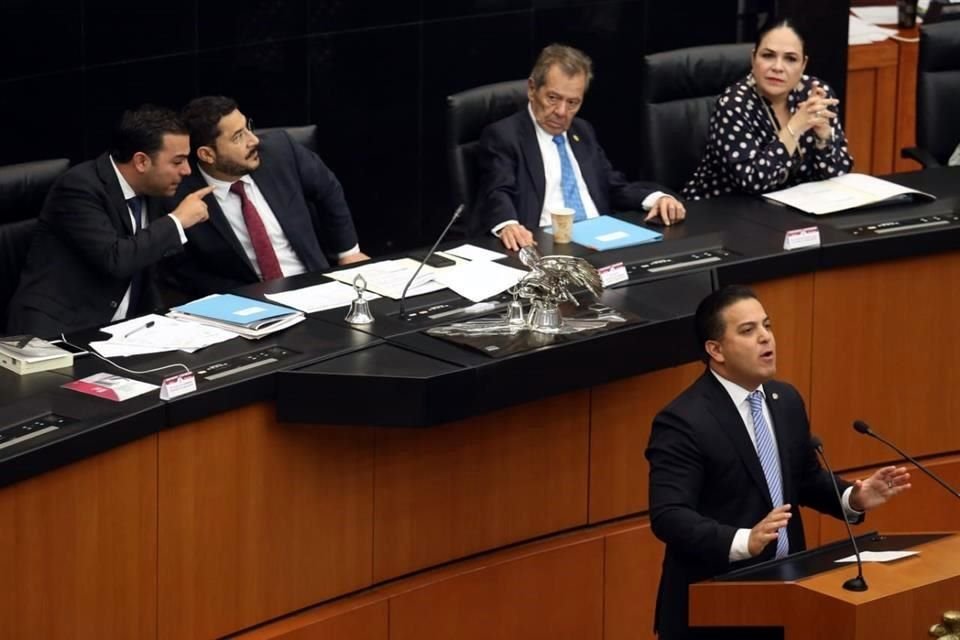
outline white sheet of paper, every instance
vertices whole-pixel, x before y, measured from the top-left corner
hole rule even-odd
[[[877,5],[873,6],[866,6],[852,7],[850,12],[865,22],[876,25],[895,25],[898,21],[898,10],[896,5]]]
[[[918,551],[862,551],[861,556],[862,562],[889,562],[916,555],[920,555]],[[856,555],[852,555],[839,559],[834,562],[838,563],[856,563]]]
[[[292,307],[307,313],[348,306],[357,296],[356,292],[352,286],[342,282],[335,281],[274,294],[264,294],[267,298],[279,304]],[[378,294],[368,291],[364,291],[364,299],[369,301],[382,297]]]
[[[183,321],[154,314],[144,316],[124,321],[101,329],[112,336],[108,341],[90,342],[90,347],[105,357],[128,356],[179,350],[190,352],[237,337],[235,333],[193,322]],[[149,322],[154,322],[150,328],[144,326]]]
[[[507,257],[507,254],[502,253],[490,250],[470,244],[464,244],[460,246],[442,253],[472,261],[490,261],[499,260]]]
[[[527,271],[510,267],[492,261],[474,261],[437,271],[436,276],[437,280],[461,296],[475,302],[479,302],[503,292],[513,286]]]
[[[416,271],[420,263],[410,258],[400,259],[361,265],[357,267],[325,274],[329,277],[352,286],[355,276],[360,273],[366,281],[368,290],[395,300],[400,298],[403,290],[410,278]],[[407,298],[444,289],[444,285],[435,280],[436,269],[425,264],[416,279],[407,292]]]

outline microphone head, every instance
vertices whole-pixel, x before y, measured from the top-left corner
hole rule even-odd
[[[823,444],[821,439],[815,434],[811,434],[810,439],[810,443],[813,448],[818,451],[822,449]]]
[[[855,420],[853,424],[853,429],[859,433],[869,435],[872,433],[870,427],[864,422],[860,420]]]

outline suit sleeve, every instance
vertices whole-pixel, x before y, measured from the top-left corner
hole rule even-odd
[[[613,167],[599,142],[592,124],[581,120],[579,124],[594,142],[596,148],[595,161],[598,174],[603,182],[605,182],[610,204],[613,210],[642,210],[643,201],[651,194],[657,191],[669,193],[667,189],[651,183],[629,181],[624,174]],[[611,213],[608,211],[600,211],[601,214]]]
[[[117,230],[106,208],[109,204],[98,194],[76,180],[65,179],[52,193],[42,216],[64,243],[73,248],[87,264],[104,275],[120,279],[130,278],[135,273],[158,262],[165,256],[181,251],[182,247],[175,223],[165,215],[154,221],[146,228],[131,236],[121,235]]]
[[[504,222],[521,220],[515,205],[518,193],[517,176],[520,169],[517,148],[503,137],[495,127],[489,126],[483,131],[479,144],[477,164],[479,177],[476,196],[471,213],[474,220],[470,230],[475,233],[487,232],[496,226]]]
[[[705,476],[704,456],[690,426],[677,416],[668,412],[662,412],[654,420],[651,436],[646,454],[650,467],[649,495],[651,524],[654,534],[676,552],[692,559],[713,575],[728,569],[730,550],[737,528],[703,515],[697,510],[701,498]]]
[[[307,200],[313,207],[319,236],[327,246],[323,247],[329,252],[335,254],[346,251],[358,244],[358,238],[350,210],[347,204],[342,186],[336,176],[315,153],[288,138],[305,196]]]

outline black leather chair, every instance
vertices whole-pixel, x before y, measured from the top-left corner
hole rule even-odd
[[[301,144],[315,153],[318,153],[317,136],[317,125],[303,125],[305,126],[257,128],[256,133],[258,135],[284,129],[291,137],[295,141]]]
[[[920,30],[919,56],[916,105],[916,147],[903,149],[902,156],[915,159],[926,167],[945,166],[952,152],[960,142],[960,59],[960,20],[935,24],[924,25]]]
[[[470,209],[475,189],[477,147],[481,133],[487,125],[511,115],[527,105],[527,80],[514,80],[476,87],[447,97],[446,133],[449,175],[452,193],[457,204],[464,203],[467,213],[462,219],[471,220]],[[466,225],[458,225],[462,230]]]
[[[42,207],[46,195],[56,178],[69,167],[69,159],[54,159],[0,167],[0,335],[6,334],[7,312],[8,304],[19,283],[20,276],[37,223],[36,218]]]
[[[729,44],[688,48],[647,55],[641,63],[640,148],[640,177],[678,191],[692,175],[706,147],[709,119],[715,107],[716,99],[728,85],[743,78],[750,71],[752,44]]]

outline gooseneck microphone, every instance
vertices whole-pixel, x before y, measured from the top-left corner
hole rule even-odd
[[[409,288],[419,274],[425,263],[431,258],[435,251],[454,223],[459,217],[464,209],[464,204],[461,203],[455,210],[451,218],[429,251],[418,266],[412,277],[409,279],[404,288],[400,300],[400,308],[399,315],[402,319],[405,313],[406,296]]]
[[[872,430],[864,421],[856,420],[853,424],[854,430],[861,434],[869,436],[881,442],[898,453],[898,454],[911,463],[943,487],[955,497],[960,498],[960,493],[931,471],[924,465],[902,450],[894,444]]]
[[[860,552],[848,520],[844,512],[842,517],[856,558],[858,570],[858,575],[845,581],[842,586],[847,590],[860,592],[868,590],[868,586],[863,576],[863,567]],[[825,456],[821,439],[815,435],[811,434],[811,445],[819,455],[827,469],[830,475],[837,499],[843,512],[843,504],[836,478]]]

